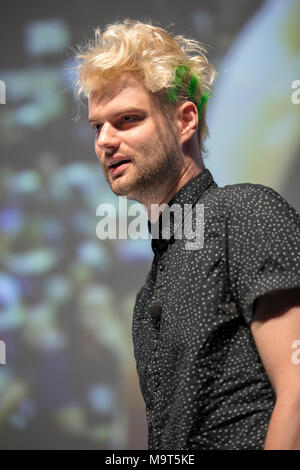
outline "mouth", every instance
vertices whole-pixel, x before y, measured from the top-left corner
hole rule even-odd
[[[131,162],[131,160],[127,159],[121,159],[123,160],[116,161],[110,164],[108,168],[109,168],[109,174],[113,175],[114,176],[121,174],[129,165]]]

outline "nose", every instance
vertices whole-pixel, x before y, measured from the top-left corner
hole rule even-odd
[[[120,144],[120,143],[117,130],[108,122],[105,122],[102,126],[97,136],[96,141],[96,145],[101,148],[100,149],[105,151],[108,149],[114,148],[118,148]]]

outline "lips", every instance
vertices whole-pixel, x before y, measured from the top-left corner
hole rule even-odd
[[[116,168],[121,165],[125,163],[126,161],[126,163],[130,162],[130,159],[125,157],[119,157],[115,156],[117,157],[108,158],[107,163],[108,168]]]
[[[123,157],[114,157],[116,158],[111,158],[108,163],[108,165],[109,173],[114,176],[121,174],[131,162],[131,160],[127,158]]]

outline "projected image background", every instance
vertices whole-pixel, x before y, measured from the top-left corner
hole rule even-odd
[[[127,17],[156,23],[177,33],[193,37],[208,45],[208,55],[218,74],[209,103],[208,120],[210,136],[206,143],[208,151],[205,162],[219,186],[247,181],[272,186],[300,211],[299,177],[300,173],[300,106],[292,102],[292,82],[300,79],[300,34],[297,20],[300,16],[300,6],[298,0],[243,0],[177,1],[162,1],[149,3],[89,0],[83,2],[54,0],[49,4],[31,0],[17,5],[7,2],[1,7],[2,25],[0,32],[0,78],[6,85],[6,104],[0,104],[0,143],[1,161],[0,184],[0,339],[6,344],[6,364],[0,364],[0,449],[144,449],[147,445],[145,410],[139,388],[133,352],[131,330],[132,312],[136,294],[144,282],[152,260],[151,239],[127,240],[101,240],[96,237],[97,206],[103,202],[114,204],[118,214],[118,199],[109,189],[94,151],[94,135],[87,122],[87,105],[79,106],[74,97],[76,74],[72,51],[76,45],[93,36],[93,29]]]

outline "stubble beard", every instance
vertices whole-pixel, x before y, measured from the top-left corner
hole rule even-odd
[[[137,201],[143,204],[149,204],[149,201],[156,202],[165,187],[166,195],[170,188],[175,184],[179,177],[182,166],[182,156],[177,142],[169,135],[163,139],[157,140],[157,145],[150,143],[144,146],[140,153],[122,154],[131,159],[131,164],[134,168],[124,170],[134,174],[120,175],[114,179],[109,175],[107,169],[103,172],[113,192],[119,196],[125,196],[129,199]]]

